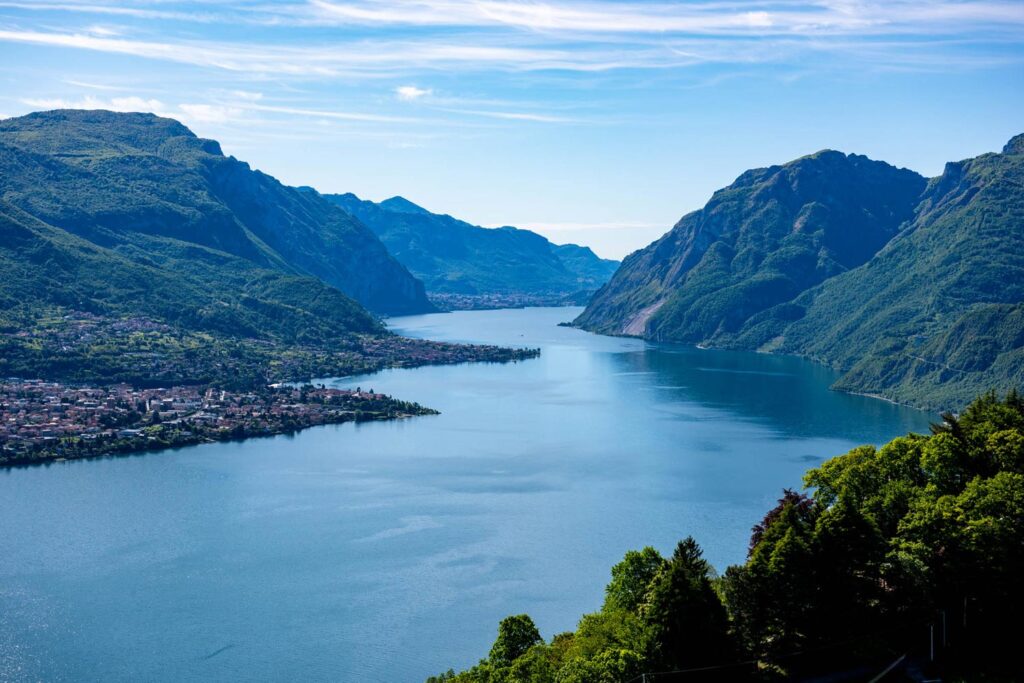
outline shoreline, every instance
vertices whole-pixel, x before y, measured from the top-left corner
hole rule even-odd
[[[441,414],[438,410],[426,409],[427,412],[419,413],[398,414],[385,417],[373,417],[361,419],[344,419],[312,423],[284,430],[259,432],[238,436],[231,435],[220,438],[210,436],[157,446],[147,444],[125,449],[71,456],[49,457],[51,458],[17,460],[0,463],[0,471],[49,466],[53,464],[80,461],[137,456],[154,455],[165,452],[211,444],[228,443],[240,443],[255,439],[294,435],[309,429],[353,423],[396,421]]]
[[[649,339],[642,336],[624,333],[608,333],[596,331],[572,324],[566,324],[565,326],[602,336],[606,336],[615,338],[638,339],[653,345],[662,345],[692,348],[704,351],[720,351],[761,354],[771,356],[793,358],[808,362],[835,372],[839,372],[832,365],[812,357],[794,353],[780,353],[769,351],[717,346],[700,343],[681,342],[669,340]],[[940,413],[940,409],[897,400],[878,394],[835,388],[833,383],[828,390],[844,394],[880,400],[896,406],[907,408],[926,413]]]
[[[0,468],[150,452],[210,443],[289,434],[320,425],[389,420],[440,414],[436,410],[382,394],[309,385],[293,386],[271,386],[248,392],[229,392],[210,388],[201,393],[190,388],[136,390],[123,385],[105,388],[73,388],[58,384],[31,380],[22,382],[0,384],[0,414],[7,416],[17,411],[24,423],[16,434],[5,436],[0,454]],[[50,416],[50,422],[39,422],[40,417]]]

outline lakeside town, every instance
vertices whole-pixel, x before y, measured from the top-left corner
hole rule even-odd
[[[0,466],[24,464],[144,451],[216,441],[287,433],[315,425],[401,418],[438,413],[419,404],[401,401],[372,391],[336,389],[310,385],[295,386],[273,385],[249,391],[188,387],[137,389],[124,383],[108,387],[80,387],[38,380],[10,379],[0,382]]]
[[[118,318],[55,308],[30,326],[19,327],[15,318],[0,323],[0,377],[9,377],[0,381],[0,467],[160,449],[221,440],[286,433],[321,424],[390,419],[436,413],[428,408],[372,392],[339,390],[308,384],[313,378],[361,375],[384,369],[470,362],[515,362],[538,356],[541,350],[440,342],[408,338],[389,333],[347,335],[326,344],[302,344],[272,339],[239,338],[184,329],[143,317]]]

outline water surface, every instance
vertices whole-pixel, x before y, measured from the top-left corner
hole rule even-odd
[[[488,652],[499,618],[524,611],[532,615],[546,637],[573,628],[579,614],[599,608],[609,568],[626,550],[651,544],[668,553],[680,537],[693,534],[719,570],[744,558],[750,528],[786,486],[797,486],[805,469],[861,443],[880,443],[907,431],[926,431],[929,415],[880,401],[830,392],[832,372],[799,359],[648,344],[638,340],[606,338],[555,325],[576,316],[579,308],[448,313],[392,319],[392,327],[405,334],[435,339],[543,347],[541,358],[508,365],[479,364],[399,370],[335,381],[336,386],[372,388],[439,409],[442,415],[395,422],[317,427],[296,435],[199,446],[153,454],[0,471],[0,681],[196,681],[200,680],[419,681],[450,666],[465,667]]]

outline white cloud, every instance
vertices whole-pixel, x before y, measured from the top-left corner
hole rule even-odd
[[[415,119],[363,113],[313,109],[279,106],[250,104],[252,105],[244,105],[244,109],[266,112],[288,114],[329,119],[337,119],[341,120],[386,123],[409,123],[415,121]]]
[[[142,112],[151,113],[161,116],[175,116],[172,109],[160,100],[154,99],[147,99],[135,96],[121,97],[116,97],[109,99],[103,99],[92,96],[87,96],[76,100],[72,100],[61,98],[26,98],[21,100],[22,103],[37,109],[101,109],[119,112]]]
[[[467,109],[444,108],[439,110],[445,112],[507,120],[527,121],[549,123],[565,123],[580,122],[580,119],[565,117],[554,115],[522,112]]]
[[[400,0],[389,2],[377,0],[310,0],[308,16],[325,23],[388,24],[424,26],[503,26],[536,31],[604,33],[686,33],[732,35],[748,33],[803,33],[923,31],[931,24],[987,24],[1024,23],[1024,9],[1020,3],[1003,0],[885,0],[800,2],[796,0],[763,0],[751,11],[751,3],[738,1],[657,3],[607,2],[553,0],[548,2],[522,2],[515,0]],[[295,15],[295,7],[285,10]]]
[[[230,94],[239,99],[253,102],[261,100],[264,95],[260,92],[256,92],[241,90],[233,90]]]
[[[183,118],[188,121],[202,123],[222,124],[237,119],[244,112],[241,108],[216,104],[191,104],[185,103],[178,106],[179,110],[184,114]]]
[[[670,69],[710,63],[731,64],[774,63],[828,53],[885,66],[924,68],[987,66],[1020,59],[999,47],[1017,44],[1024,34],[1024,1],[993,0],[759,0],[754,4],[737,0],[698,0],[694,2],[597,2],[593,0],[549,0],[543,3],[506,0],[313,0],[232,4],[227,14],[201,15],[213,22],[259,22],[284,43],[230,42],[168,36],[156,40],[117,35],[117,29],[99,25],[69,33],[45,28],[0,28],[0,41],[106,52],[244,74],[260,78],[293,77],[312,79],[369,78],[411,78],[435,70],[470,72],[502,71],[511,72],[559,71],[597,73],[623,69]],[[44,2],[36,3],[0,1],[0,6],[84,12],[118,10],[149,19],[152,2],[128,0],[118,5]],[[295,30],[310,25],[416,26],[403,40],[381,31],[338,31],[331,41],[318,44],[295,40]],[[406,84],[394,91],[398,98],[412,101],[429,96],[430,90]],[[965,46],[951,59],[949,51]]]
[[[405,101],[412,101],[432,94],[432,89],[424,89],[410,85],[405,86],[401,86],[395,89],[395,92],[398,98]]]
[[[90,34],[103,37],[111,37],[121,35],[121,31],[118,29],[106,26],[96,25],[85,27],[84,31]]]
[[[43,11],[69,12],[121,16],[143,19],[188,21],[208,23],[227,20],[229,16],[221,14],[156,10],[148,8],[118,6],[98,3],[94,4],[73,2],[48,2],[44,0],[35,0],[31,2],[2,0],[0,4],[0,8]]]
[[[66,79],[64,83],[78,87],[96,90],[107,91],[121,91],[129,89],[126,87],[95,83],[76,80]]]
[[[599,68],[590,56],[584,56],[584,63],[578,63],[572,52],[566,50],[449,43],[431,40],[400,42],[361,42],[340,47],[319,47],[301,48],[248,44],[229,45],[216,42],[159,42],[96,37],[89,35],[38,31],[0,30],[0,41],[82,49],[182,63],[237,72],[315,77],[366,76],[390,76],[395,71],[407,69],[410,64],[439,67],[531,69],[544,68]]]
[[[270,26],[339,25],[398,25],[428,27],[504,27],[538,33],[761,35],[895,34],[916,35],[942,28],[962,32],[973,27],[1005,28],[1024,24],[1024,4],[1016,0],[755,0],[713,0],[632,2],[621,0],[550,0],[525,2],[521,0],[276,0],[272,2],[227,3],[191,3],[203,10],[180,11],[158,8],[161,3],[150,0],[123,0],[116,2],[57,0],[0,0],[0,8],[120,16],[142,19],[221,23],[251,22]]]
[[[157,99],[134,96],[101,98],[89,95],[82,98],[73,99],[61,98],[25,98],[20,102],[37,110],[66,109],[108,110],[118,112],[136,112],[151,113],[158,116],[176,119],[187,125],[202,124],[222,124],[236,120],[244,114],[243,108],[223,104],[187,103],[172,105]]]

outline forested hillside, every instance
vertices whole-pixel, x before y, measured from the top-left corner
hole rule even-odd
[[[312,299],[307,288],[324,289],[307,278],[317,278],[338,293],[325,295],[328,300],[344,294],[377,313],[404,313],[431,310],[421,284],[393,258],[370,230],[318,196],[293,189],[231,157],[224,157],[217,142],[198,138],[179,122],[146,114],[65,110],[46,112],[0,121],[0,196],[8,219],[37,234],[46,227],[47,239],[91,246],[93,258],[121,257],[121,269],[126,263],[163,271],[143,293],[184,309],[181,316],[200,316],[206,301],[191,298],[192,291],[203,290],[220,302],[222,292],[237,292],[224,301],[229,309],[243,292],[289,305]],[[131,281],[115,276],[106,279],[107,292],[96,291],[97,299],[135,299],[118,290]],[[37,264],[25,272],[34,279],[47,277]],[[8,260],[22,257],[17,247],[7,252]],[[264,284],[274,281],[272,298]],[[356,327],[365,327],[365,321],[353,321]],[[51,291],[40,283],[40,293]]]
[[[371,230],[317,195],[290,188],[220,152],[217,142],[197,138],[180,123],[148,114],[118,114],[102,111],[51,111],[0,121],[0,292],[0,376],[102,385],[121,381],[137,386],[211,385],[239,389],[259,388],[273,382],[372,371],[383,367],[530,357],[534,352],[403,339],[388,333],[375,313],[405,313],[432,310],[420,282],[390,256]]]
[[[743,346],[803,355],[825,361],[844,372],[837,389],[883,395],[900,401],[934,407],[961,407],[983,386],[1005,391],[1024,385],[1024,136],[1017,136],[1000,153],[947,164],[943,174],[929,182],[912,219],[892,241],[864,266],[839,276],[749,324],[738,342]]]
[[[876,395],[928,408],[960,408],[983,389],[1009,390],[1024,383],[1024,288],[1024,138],[1017,136],[1001,152],[947,165],[943,175],[927,182],[915,173],[853,155],[823,152],[777,167],[746,172],[731,186],[716,193],[705,208],[686,216],[662,239],[628,257],[611,281],[597,293],[576,324],[589,330],[710,346],[798,354],[830,365],[842,373],[834,388]]]

